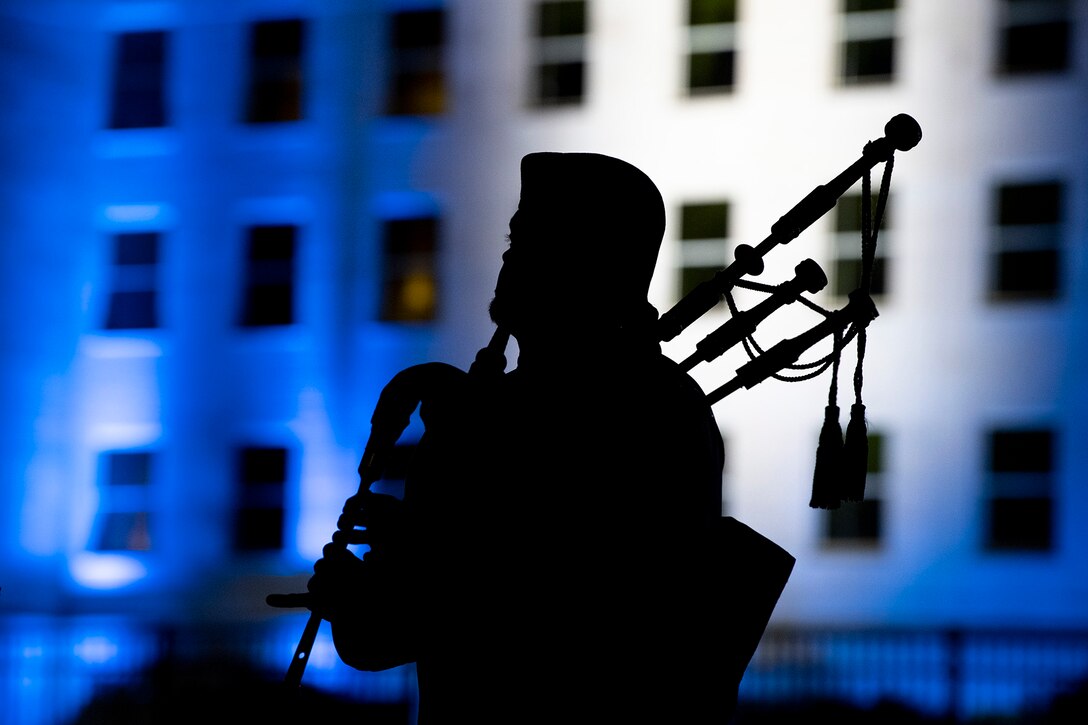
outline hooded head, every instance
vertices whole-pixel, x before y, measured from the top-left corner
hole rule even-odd
[[[510,247],[504,255],[491,316],[516,336],[528,325],[560,324],[567,329],[575,328],[604,330],[644,326],[656,319],[657,312],[646,299],[665,227],[664,205],[658,188],[641,170],[618,158],[588,153],[533,153],[521,159],[521,193],[518,208],[510,223]]]

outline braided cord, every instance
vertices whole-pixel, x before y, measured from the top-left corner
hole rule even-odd
[[[863,379],[863,363],[867,340],[865,326],[852,325],[845,333],[835,332],[833,350],[825,356],[809,363],[795,363],[786,367],[790,370],[807,372],[798,375],[772,374],[773,378],[786,382],[796,382],[808,380],[820,375],[830,367],[834,367],[829,395],[829,404],[834,404],[837,396],[838,374],[841,351],[855,336],[858,340],[858,352],[853,381],[856,402],[860,404]],[[881,226],[886,206],[894,158],[894,153],[886,161],[874,213],[872,208],[871,189],[871,175],[868,170],[862,178],[863,211],[862,216],[862,248],[860,289],[867,295],[871,290],[878,230]],[[752,335],[747,335],[740,341],[749,359],[754,359],[765,352]],[[750,281],[736,280],[733,286],[772,294],[776,286]],[[797,300],[810,309],[826,317],[832,315],[831,311],[799,295]],[[739,312],[731,291],[727,289],[724,295],[731,316],[737,316]]]
[[[862,268],[861,289],[867,296],[871,291],[873,270],[875,266],[875,255],[878,232],[881,227],[886,206],[895,154],[891,154],[885,164],[874,215],[871,206],[871,178],[868,172],[864,175],[862,195],[863,204],[862,223]],[[862,404],[863,366],[867,341],[867,330],[863,328],[858,331],[857,359],[853,379],[853,384],[856,404]]]

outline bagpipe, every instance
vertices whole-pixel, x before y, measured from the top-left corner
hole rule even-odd
[[[686,371],[714,360],[736,345],[742,345],[750,358],[729,381],[706,394],[712,405],[742,388],[749,389],[770,378],[792,382],[812,379],[831,368],[832,379],[816,456],[810,507],[826,509],[837,508],[842,502],[863,500],[868,455],[865,409],[861,394],[867,327],[879,314],[870,296],[877,240],[887,200],[895,152],[913,149],[923,136],[919,125],[910,115],[898,114],[885,123],[884,136],[865,143],[861,157],[828,182],[818,186],[772,225],[770,232],[758,245],[736,245],[733,262],[693,289],[658,318],[655,332],[660,342],[669,342],[724,300],[730,313],[727,320],[698,343],[694,352],[678,364]],[[371,431],[358,467],[359,489],[345,504],[344,512],[366,500],[372,485],[381,479],[389,456],[417,409],[449,385],[466,377],[484,380],[504,374],[509,333],[500,326],[466,371],[442,362],[421,363],[401,371],[383,388],[371,418]],[[764,256],[775,247],[789,243],[830,210],[860,179],[862,183],[861,270],[859,285],[849,295],[846,305],[830,311],[804,297],[821,291],[829,281],[817,262],[807,258],[795,266],[795,277],[773,286],[744,279],[764,272]],[[745,526],[730,519],[730,540],[757,552],[734,575],[760,581],[745,611],[748,627],[739,634],[738,679],[755,648],[793,565],[793,557]],[[796,301],[819,313],[825,319],[804,332],[763,349],[753,337],[759,325],[777,310]],[[842,350],[856,339],[858,352],[854,380],[854,398],[845,437],[838,419],[837,382]],[[311,612],[286,673],[285,684],[299,686],[321,623],[320,615]],[[265,601],[273,607],[308,607],[310,594],[270,594]],[[328,547],[348,547],[354,527],[353,521],[342,514]],[[735,286],[767,294],[763,301],[745,310],[738,309],[732,293]],[[812,362],[797,362],[807,351],[829,336],[832,340],[831,352]],[[884,170],[874,207],[871,186],[871,169],[883,162]],[[775,571],[769,574],[755,571],[768,563]]]

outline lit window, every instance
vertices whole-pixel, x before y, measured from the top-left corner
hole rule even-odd
[[[834,210],[835,231],[833,241],[833,256],[830,289],[833,295],[844,297],[860,286],[862,279],[862,241],[861,231],[863,216],[863,195],[853,192],[842,195]],[[870,293],[874,297],[888,294],[888,260],[886,252],[889,240],[888,231],[891,201],[889,197],[886,204],[874,252],[870,286]],[[877,202],[877,194],[873,193],[870,210],[875,213]]]
[[[987,482],[985,544],[987,549],[1001,551],[1043,551],[1052,548],[1054,503],[1053,496],[1054,434],[1050,429],[1001,429],[989,433],[989,477]]]
[[[249,83],[246,120],[251,123],[279,122],[299,120],[303,117],[302,97],[303,87],[303,34],[304,26],[301,20],[258,21],[251,26]]]
[[[146,451],[108,451],[99,456],[100,505],[96,525],[93,548],[100,551],[149,551],[152,547],[150,504],[150,488],[153,472],[153,453]]]
[[[284,500],[285,486],[288,474],[288,450],[282,447],[244,446],[237,450],[236,503],[234,522],[234,547],[236,551],[265,551],[282,549],[284,540]]]
[[[1031,74],[1063,71],[1069,68],[1072,33],[1072,8],[1068,0],[1000,0],[999,5],[998,72],[1007,75]]]
[[[241,325],[249,327],[288,325],[294,323],[294,267],[297,227],[290,225],[262,225],[249,227],[248,234],[243,303]]]
[[[159,127],[166,125],[165,78],[166,33],[158,31],[123,33],[116,36],[109,127],[117,129]]]
[[[105,324],[105,329],[131,329],[154,328],[158,326],[157,298],[158,278],[158,260],[160,235],[154,232],[118,233],[113,236],[113,257],[110,275],[110,292]]]
[[[687,58],[687,89],[691,95],[732,91],[734,83],[737,39],[736,22],[736,0],[688,0],[688,28],[689,50]]]
[[[383,321],[402,322],[430,321],[436,318],[438,305],[437,254],[438,219],[430,216],[387,220],[384,224],[384,251],[381,308],[380,316]]]
[[[685,296],[701,283],[708,280],[725,267],[729,222],[729,204],[723,201],[684,204],[681,208],[679,262],[679,297]]]
[[[1053,181],[1001,185],[996,191],[991,290],[995,299],[1046,299],[1058,297],[1060,289],[1062,218],[1062,183]]]
[[[895,68],[897,1],[893,0],[844,0],[842,22],[842,37],[840,51],[840,78],[844,84],[887,83],[894,80]]]
[[[844,500],[838,508],[825,511],[825,539],[827,543],[845,543],[875,545],[881,541],[883,508],[882,504],[885,439],[882,434],[870,431],[868,435],[868,460],[863,501],[852,502]]]
[[[391,79],[387,105],[389,113],[395,115],[421,115],[442,113],[445,108],[445,79],[443,67],[444,11],[436,9],[398,12],[393,15],[391,21]]]
[[[585,68],[587,21],[587,3],[583,0],[547,0],[537,5],[536,32],[537,63],[535,69],[534,99],[537,105],[547,106],[580,104],[585,94]]]

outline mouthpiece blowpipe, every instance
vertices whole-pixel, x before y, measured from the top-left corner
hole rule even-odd
[[[723,296],[742,276],[762,274],[764,255],[777,245],[789,243],[814,222],[833,208],[837,200],[870,169],[879,163],[888,161],[896,151],[906,151],[915,147],[921,140],[922,132],[916,120],[907,114],[898,114],[890,119],[884,126],[885,136],[866,143],[861,157],[830,181],[817,187],[772,225],[770,234],[755,247],[743,244],[737,246],[732,263],[698,286],[658,319],[658,340],[665,342],[673,339],[721,300]]]
[[[410,422],[410,418],[423,401],[433,398],[441,390],[454,385],[466,373],[446,363],[425,363],[404,369],[392,378],[383,389],[371,418],[371,431],[358,467],[359,481],[358,492],[345,503],[344,512],[370,493],[370,486],[381,478],[388,454]],[[320,615],[311,611],[284,678],[285,685],[294,688],[299,687],[322,621]],[[479,351],[469,373],[475,376],[501,375],[506,365],[505,350],[511,336],[504,328],[497,328],[486,347]],[[308,593],[271,594],[266,597],[267,605],[278,608],[309,608],[313,597]],[[351,526],[342,516],[331,538],[331,545],[347,548]]]
[[[369,494],[371,485],[381,478],[388,453],[410,422],[410,418],[423,397],[431,395],[436,387],[463,373],[451,366],[440,363],[426,363],[402,370],[383,389],[371,418],[371,431],[358,467],[359,485],[356,494],[345,503],[345,514],[352,501]],[[284,678],[285,684],[293,689],[299,687],[322,621],[318,613],[311,611]],[[309,593],[269,594],[265,600],[269,606],[280,608],[309,607],[311,599]],[[338,522],[338,527],[331,540],[332,545],[346,548],[349,525]]]

